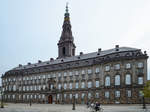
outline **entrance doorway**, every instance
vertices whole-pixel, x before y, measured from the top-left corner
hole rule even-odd
[[[49,95],[48,99],[48,103],[51,104],[53,103],[53,100],[52,95]]]

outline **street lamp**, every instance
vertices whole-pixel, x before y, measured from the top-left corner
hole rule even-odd
[[[142,91],[142,95],[143,105],[143,109],[146,109],[145,98],[144,97],[144,93]]]
[[[75,110],[75,95],[73,95],[73,105],[72,110]]]

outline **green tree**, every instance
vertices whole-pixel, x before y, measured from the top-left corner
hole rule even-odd
[[[143,90],[144,96],[146,98],[150,98],[150,80],[148,81],[147,82]]]

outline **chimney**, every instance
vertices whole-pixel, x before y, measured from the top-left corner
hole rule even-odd
[[[19,64],[19,67],[22,67],[22,64]]]
[[[38,59],[38,63],[41,63],[43,61],[39,60]]]
[[[83,52],[80,52],[80,56],[83,55]]]
[[[115,47],[116,51],[119,51],[119,45],[116,45]]]
[[[50,58],[50,62],[54,61],[54,59],[52,58]]]
[[[99,54],[101,52],[101,48],[99,48],[98,51]]]
[[[28,61],[28,65],[31,65],[30,61],[29,63]]]

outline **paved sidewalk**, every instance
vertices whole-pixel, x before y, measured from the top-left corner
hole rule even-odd
[[[86,105],[76,105],[76,110],[72,110],[72,105],[67,105],[45,104],[32,104],[31,108],[29,104],[14,104],[8,103],[10,104],[6,104],[8,105],[4,107],[6,108],[1,109],[0,107],[0,112],[90,112],[90,109],[88,109],[87,110]],[[146,112],[150,112],[150,105],[147,105],[147,108],[149,108],[145,111],[142,109],[142,105],[102,105],[103,109],[104,107],[104,112]]]

